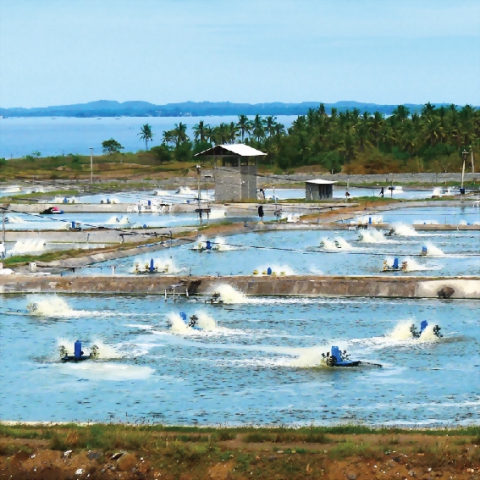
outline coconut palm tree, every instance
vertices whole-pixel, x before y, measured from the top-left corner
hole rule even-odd
[[[239,115],[238,117],[237,128],[240,133],[242,143],[244,143],[245,136],[249,134],[251,130],[252,127],[251,122],[246,115]]]
[[[203,120],[202,119],[199,123],[193,126],[194,137],[195,141],[202,143],[206,142],[208,137],[207,136],[209,125],[205,124]]]
[[[172,131],[173,136],[175,140],[175,145],[177,149],[180,144],[181,144],[185,142],[189,139],[187,134],[186,132],[187,126],[181,122],[177,123],[179,124],[175,124],[174,128]]]
[[[145,141],[145,149],[148,150],[148,142],[152,140],[154,135],[152,132],[151,125],[147,124],[144,124],[141,128],[139,135],[141,140]]]
[[[265,130],[267,131],[269,138],[273,135],[275,134],[275,130],[276,122],[277,119],[276,116],[267,116],[265,120]]]
[[[265,123],[263,118],[259,115],[257,114],[254,119],[252,123],[252,133],[259,144],[263,138],[265,135],[265,131],[264,127]]]

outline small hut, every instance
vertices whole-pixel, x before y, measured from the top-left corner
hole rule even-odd
[[[224,202],[239,201],[257,199],[257,157],[266,155],[267,154],[244,144],[225,144],[216,146],[196,154],[195,157],[208,157],[214,159],[215,195],[216,202]]]
[[[338,182],[321,179],[313,179],[305,182],[305,195],[307,201],[315,201],[332,198],[333,196],[333,185]]]

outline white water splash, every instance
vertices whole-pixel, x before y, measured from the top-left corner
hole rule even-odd
[[[226,284],[221,284],[214,287],[211,293],[220,293],[220,299],[224,302],[222,303],[228,304],[247,303],[248,300],[244,293],[240,292],[230,285]]]
[[[129,224],[131,223],[129,218],[126,216],[112,216],[104,223],[107,224],[123,224],[121,225]]]
[[[431,266],[423,265],[419,264],[414,258],[409,257],[404,260],[407,262],[407,266],[406,271],[410,272],[415,271],[424,271],[439,270],[442,268],[439,266]]]
[[[192,195],[197,194],[187,186],[182,186],[184,187],[180,187],[176,192],[177,194],[184,195]]]
[[[405,341],[413,339],[411,331],[410,332],[411,325],[415,323],[414,320],[406,320],[398,323],[391,332],[386,335],[387,338],[398,341]]]
[[[430,242],[426,242],[425,245],[427,248],[427,256],[444,256],[444,252],[439,248]]]
[[[382,243],[386,243],[390,241],[385,236],[383,232],[376,230],[372,230],[368,231],[366,230],[362,232],[359,235],[358,241],[364,243],[377,244]]]
[[[304,368],[321,367],[327,367],[324,357],[322,357],[322,353],[325,354],[331,351],[331,345],[317,345],[317,346],[306,348],[295,349],[290,353],[299,355],[297,358],[293,359],[289,362],[289,366],[296,367]],[[342,351],[346,349],[346,343],[341,341],[341,342],[336,341],[332,344],[339,346]]]
[[[167,321],[170,325],[170,329],[173,333],[184,334],[198,334],[199,330],[194,329],[184,322],[179,313],[173,312],[167,313]],[[208,314],[202,311],[198,311],[194,313],[198,317],[197,325],[202,331],[207,332],[213,332],[218,330],[222,330],[222,328],[218,327],[214,319]]]
[[[34,299],[27,305],[27,309],[31,315],[39,316],[52,317],[56,317],[71,316],[76,312],[70,308],[66,301],[61,298],[57,296],[49,296],[41,299]]]
[[[262,265],[255,269],[257,271],[256,275],[263,276],[268,276],[268,268],[270,268],[272,272],[271,275],[278,276],[285,276],[296,275],[295,271],[287,264],[280,265],[274,264],[268,265]]]
[[[18,240],[15,244],[11,250],[9,250],[9,254],[13,255],[30,254],[37,254],[45,252],[45,248],[46,244],[43,239],[29,239],[27,240]]]
[[[186,269],[177,266],[175,262],[172,258],[158,257],[153,258],[155,268],[156,268],[159,273],[172,274],[176,274]],[[142,256],[143,257],[135,258],[132,266],[131,273],[136,273],[137,267],[137,263],[139,272],[145,272],[149,270],[152,257]]]
[[[418,236],[418,232],[411,226],[403,223],[395,223],[391,225],[394,230],[396,235],[405,237]]]
[[[236,250],[238,247],[226,244],[226,239],[222,237],[218,236],[212,242],[213,246],[220,251],[229,251]]]
[[[409,341],[414,341],[420,343],[427,343],[436,342],[440,339],[433,333],[434,325],[429,324],[426,328],[421,334],[419,338],[413,338],[410,328],[411,329],[412,324],[416,326],[419,331],[420,325],[416,325],[416,323],[414,319],[399,322],[390,333],[386,335],[386,338],[396,341],[404,342]]]
[[[336,242],[337,248],[344,250],[352,250],[354,247],[348,242],[343,238],[339,236],[337,236],[336,238],[335,236],[334,242]]]
[[[98,359],[115,359],[122,358],[122,356],[115,347],[104,343],[103,340],[97,338],[87,342],[82,341],[82,339],[78,339],[82,342],[82,349],[86,355],[90,355],[91,349],[95,344],[98,348]],[[74,349],[74,344],[77,339],[64,338],[57,338],[57,345],[59,351],[63,346],[69,355],[73,355]]]
[[[334,242],[335,241],[331,240],[327,237],[322,237],[320,243],[320,247],[324,249],[325,250],[331,251],[335,251],[339,249],[338,248]]]
[[[371,224],[378,224],[383,223],[383,216],[381,215],[365,215],[357,217],[350,223],[354,224],[360,224],[364,225]]]
[[[211,219],[216,219],[223,218],[227,216],[227,214],[226,210],[222,209],[213,209],[210,214],[209,217]]]

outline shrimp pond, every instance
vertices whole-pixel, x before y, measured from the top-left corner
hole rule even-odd
[[[350,422],[390,425],[426,425],[467,424],[478,420],[480,401],[478,302],[465,301],[362,299],[247,298],[227,285],[218,285],[225,305],[209,305],[193,298],[166,303],[161,296],[61,296],[9,295],[2,298],[0,353],[2,359],[0,400],[2,420],[34,421],[151,421],[172,424],[265,424],[290,425]],[[367,365],[351,369],[327,368],[320,355],[332,345],[346,349],[352,358],[383,364],[383,368]],[[99,360],[74,363],[61,363],[58,351],[61,344],[71,349],[76,338],[82,340],[86,351],[95,343],[101,354]],[[410,337],[409,326],[426,319],[430,326],[418,340]],[[202,330],[194,330],[179,321],[181,311],[198,317]],[[444,338],[438,338],[432,334],[432,325],[440,325]],[[36,313],[30,315],[26,307],[33,302],[37,305]]]

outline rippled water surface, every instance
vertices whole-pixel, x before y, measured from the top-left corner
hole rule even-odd
[[[478,421],[480,402],[479,303],[471,301],[348,299],[247,299],[234,294],[229,299],[244,302],[215,307],[190,299],[174,304],[155,296],[128,297],[122,296],[89,297],[85,296],[45,297],[28,295],[2,297],[2,306],[0,346],[1,418],[5,420],[86,421],[149,419],[168,423],[203,424],[297,424],[351,422],[365,422],[371,424],[445,424]],[[368,367],[341,370],[319,367],[321,356],[333,343],[349,350],[352,358],[384,364],[384,368]],[[93,342],[99,346],[103,359],[75,364],[60,364],[58,350],[60,344],[71,345],[78,338],[83,341],[85,351]],[[201,316],[208,326],[209,332],[173,331],[167,325],[167,316],[180,311]],[[418,340],[404,339],[409,323],[419,324],[422,319],[441,326],[445,337],[437,342],[431,336]],[[26,305],[38,301],[44,316],[26,315]]]
[[[409,227],[402,230],[403,235],[386,237],[382,231],[373,229],[353,231],[344,230],[334,231],[316,231],[300,230],[259,233],[248,233],[227,237],[209,237],[213,244],[220,247],[220,251],[197,251],[199,242],[174,248],[169,252],[155,252],[107,262],[76,271],[77,274],[91,274],[93,268],[117,266],[117,274],[133,274],[134,263],[147,264],[152,258],[158,266],[168,263],[174,266],[170,273],[191,273],[195,275],[250,275],[256,270],[260,274],[270,268],[278,274],[306,274],[373,275],[382,272],[384,260],[391,265],[395,257],[410,264],[407,272],[398,272],[398,275],[480,275],[480,231],[417,232]],[[424,245],[427,249],[427,256],[420,256]],[[198,237],[203,241],[207,237]]]

